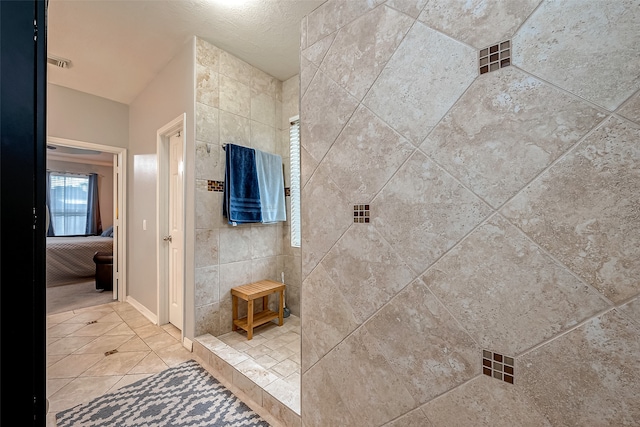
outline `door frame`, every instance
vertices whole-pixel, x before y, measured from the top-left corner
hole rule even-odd
[[[127,275],[126,252],[127,220],[126,222],[127,180],[127,149],[125,148],[111,146],[75,140],[66,139],[57,137],[47,136],[47,142],[55,145],[76,148],[86,149],[100,151],[114,154],[117,158],[117,165],[113,164],[114,170],[114,180],[117,173],[120,177],[116,186],[114,184],[113,193],[114,242],[118,246],[114,254],[114,269],[113,280],[114,284],[113,289],[113,297],[119,301],[126,301],[126,281]]]
[[[157,276],[158,280],[157,291],[157,317],[158,325],[169,324],[169,274],[168,270],[169,246],[162,244],[162,236],[168,235],[169,223],[169,192],[170,154],[169,150],[170,144],[169,137],[179,131],[183,138],[183,171],[186,170],[186,112],[157,130],[157,191],[156,195],[157,233]],[[181,342],[184,342],[185,332],[185,297],[186,269],[183,267],[182,280],[182,290],[183,296]],[[182,207],[183,229],[186,233],[186,179],[183,179],[183,190]],[[183,239],[183,244],[181,250],[183,261],[183,266],[186,266],[186,239]]]
[[[45,163],[46,129],[46,89],[47,3],[39,0],[25,1],[0,1],[0,76],[0,188],[4,203],[0,203],[0,283],[0,307],[4,314],[0,318],[0,346],[6,350],[0,353],[0,376],[4,375],[5,381],[0,384],[0,424],[43,427],[47,421],[48,403],[46,389],[46,344],[45,269],[46,167]],[[6,379],[20,369],[20,386]],[[19,309],[18,321],[6,314]],[[17,351],[12,351],[18,343],[21,348]]]

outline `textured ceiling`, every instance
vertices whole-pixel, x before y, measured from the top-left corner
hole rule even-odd
[[[136,97],[190,38],[195,35],[208,41],[256,67],[281,80],[285,80],[299,72],[299,31],[301,19],[326,0],[182,0],[170,1],[148,0],[102,0],[86,1],[50,0],[48,10],[48,54],[71,60],[71,67],[63,69],[50,65],[48,69],[48,82],[127,104],[131,103]]]

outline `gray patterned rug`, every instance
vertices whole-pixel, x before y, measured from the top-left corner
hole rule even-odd
[[[221,384],[195,361],[191,360],[97,398],[91,401],[57,413],[56,417],[57,427],[161,427],[195,426],[210,427],[266,427],[270,425]]]

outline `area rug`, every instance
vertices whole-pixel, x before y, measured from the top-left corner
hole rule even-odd
[[[56,417],[57,427],[152,427],[196,426],[209,427],[268,427],[269,424],[221,384],[193,359],[181,364],[97,398],[91,401],[57,413]]]

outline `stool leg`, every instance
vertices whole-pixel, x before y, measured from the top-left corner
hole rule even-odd
[[[232,320],[233,318],[232,325],[232,330],[235,331],[239,328],[238,327],[235,322],[238,318],[238,300],[237,296],[233,295],[232,298]]]
[[[263,299],[263,311],[267,310],[268,308],[268,296],[264,296]]]
[[[279,292],[279,326],[282,326],[284,322],[283,323],[284,313],[284,301],[283,292],[281,289]]]
[[[254,301],[249,299],[248,303],[247,324],[247,336],[248,340],[251,340],[253,335],[253,319]]]

